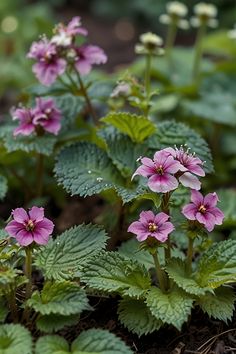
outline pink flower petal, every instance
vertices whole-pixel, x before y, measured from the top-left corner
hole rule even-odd
[[[144,177],[148,177],[156,173],[154,165],[153,167],[151,167],[143,165],[142,165],[137,168],[137,169],[134,173],[132,177],[132,180],[136,175],[140,175]]]
[[[141,163],[146,166],[154,169],[155,171],[155,165],[152,159],[145,157],[144,156],[141,160]]]
[[[22,231],[19,231],[15,237],[18,243],[22,246],[27,246],[33,242],[34,241],[33,238],[32,233],[25,230],[20,230]]]
[[[29,217],[26,211],[24,210],[26,209],[21,208],[17,208],[12,212],[14,220],[20,223],[23,223],[28,221],[29,219]]]
[[[53,222],[50,220],[46,218],[43,219],[43,220],[36,223],[35,228],[35,229],[40,230],[44,230],[49,234],[51,234],[53,232],[54,226]]]
[[[182,167],[182,166],[178,161],[174,160],[172,156],[169,156],[165,161],[163,164],[163,168],[165,172],[173,174],[177,173]]]
[[[26,124],[22,124],[18,127],[14,129],[13,135],[16,136],[20,134],[27,136],[28,136],[34,132],[35,131],[35,127],[32,123],[28,123]]]
[[[214,215],[215,219],[215,224],[220,225],[223,223],[224,215],[224,214],[219,208],[215,207],[208,209],[208,212]]]
[[[29,215],[31,220],[34,221],[38,222],[39,221],[43,220],[44,216],[44,208],[40,207],[33,206],[29,211]]]
[[[217,203],[219,200],[219,199],[216,193],[214,192],[215,193],[210,193],[205,196],[204,199],[204,205],[206,205],[208,207],[215,207]]]
[[[10,236],[15,237],[19,231],[23,230],[25,229],[24,224],[18,222],[14,220],[10,222],[9,222],[7,226],[5,228],[6,231]]]
[[[215,223],[215,218],[212,214],[207,212],[204,214],[203,214],[199,212],[196,215],[196,220],[200,222],[199,223],[203,224],[208,231],[210,232],[214,229]]]
[[[205,176],[205,172],[200,166],[192,164],[189,164],[188,166],[188,170],[193,173],[199,176],[203,176],[201,177]]]
[[[78,71],[81,75],[86,75],[91,71],[92,67],[92,65],[85,59],[81,59],[75,63],[75,66]]]
[[[159,150],[161,151],[157,151],[154,155],[154,161],[157,166],[162,165],[163,165],[168,157],[171,157],[173,161],[173,158],[174,157],[170,156],[169,152],[168,152],[164,150]]]
[[[134,233],[136,235],[142,235],[147,233],[147,229],[140,221],[136,221],[132,223],[131,224],[128,229],[128,232]]]
[[[200,190],[201,186],[201,184],[197,177],[188,172],[185,172],[181,177],[180,175],[179,180],[183,186],[188,187],[195,190]]]
[[[178,187],[178,183],[177,179],[173,176],[169,174],[165,174],[163,175],[154,175],[150,177],[148,181],[148,185],[151,190],[155,192],[161,193],[165,193],[175,189]]]
[[[192,220],[196,220],[196,214],[198,211],[198,210],[195,204],[191,203],[189,204],[188,204],[182,208],[182,213],[187,219]]]
[[[50,235],[47,231],[48,230],[42,229],[35,229],[33,232],[33,236],[34,242],[40,245],[44,245],[47,244],[49,239]]]
[[[158,231],[159,232],[163,234],[166,234],[167,236],[175,229],[172,223],[170,222],[167,222],[163,223],[163,224],[159,226]]]
[[[150,222],[154,222],[155,216],[155,214],[151,211],[142,211],[140,214],[140,222],[144,224],[148,224]]]
[[[156,223],[159,227],[159,224],[165,223],[169,218],[169,215],[163,212],[161,212],[157,214],[154,219],[155,225]]]
[[[196,190],[191,190],[191,201],[196,205],[198,206],[204,203],[203,202],[204,199],[202,194]]]
[[[162,232],[157,232],[151,236],[155,237],[158,241],[159,241],[163,243],[164,242],[168,239],[168,233]]]

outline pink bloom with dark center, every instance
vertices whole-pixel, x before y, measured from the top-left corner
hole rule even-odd
[[[83,46],[73,48],[75,53],[74,60],[76,69],[81,75],[85,75],[89,73],[92,69],[92,65],[97,64],[95,65],[103,64],[107,62],[107,57],[103,50],[97,46],[91,45],[81,45]]]
[[[11,237],[14,237],[21,246],[28,246],[34,242],[40,245],[44,245],[48,243],[49,238],[53,231],[54,225],[52,221],[44,217],[44,208],[40,208],[35,206],[28,211],[22,208],[17,208],[12,211],[13,220],[9,222],[5,229]]]
[[[11,112],[12,116],[13,116],[13,120],[19,120],[20,122],[19,128],[18,126],[13,132],[14,136],[20,135],[19,134],[27,136],[34,132],[36,127],[35,126],[34,122],[33,124],[34,114],[32,109],[24,108],[23,106],[22,108],[18,108]]]
[[[128,231],[136,235],[137,236],[137,240],[141,242],[146,240],[148,237],[152,237],[156,238],[159,242],[165,242],[168,238],[169,234],[175,229],[172,223],[168,221],[170,216],[162,212],[161,212],[156,215],[151,211],[142,211],[140,215],[139,221],[135,221],[129,226]]]
[[[142,164],[135,172],[132,177],[132,178],[137,175],[140,175],[148,178],[148,186],[152,191],[157,192],[166,193],[177,188],[178,186],[178,182],[177,178],[173,176],[176,173],[182,168],[180,162],[175,160],[171,155],[164,150],[162,150],[155,153],[153,160],[149,158],[145,157],[141,159]]]
[[[179,182],[186,187],[193,189],[199,190],[201,188],[201,184],[197,177],[194,175],[201,176],[205,176],[205,173],[201,166],[203,165],[203,162],[197,157],[192,154],[189,153],[189,149],[185,150],[181,147],[178,149],[169,148],[163,149],[167,152],[172,156],[178,161],[180,162],[181,166],[182,166],[180,170],[182,173],[180,177],[179,178]]]
[[[205,228],[210,232],[213,230],[215,225],[221,225],[223,221],[224,215],[220,209],[216,207],[217,203],[219,200],[216,192],[207,194],[205,197],[199,192],[195,190],[191,190],[191,201],[193,202],[183,207],[182,212],[185,217],[190,220],[195,220],[204,225]]]
[[[61,112],[56,108],[55,103],[52,99],[48,99],[36,98],[36,106],[34,110],[34,117],[33,122],[35,125],[39,125],[43,127],[44,130],[56,135],[57,135],[61,127],[61,117],[62,119]]]
[[[38,79],[42,84],[46,86],[50,86],[55,81],[58,76],[62,75],[65,71],[67,63],[65,59],[59,57],[59,54],[57,53],[57,49],[56,45],[50,42],[45,38],[33,43],[27,56],[29,58],[34,59],[38,62],[33,65],[33,71]]]
[[[82,27],[81,26],[81,22],[80,17],[76,16],[78,17],[73,17],[71,21],[69,22],[67,26],[61,23],[56,26],[54,30],[55,34],[52,38],[50,42],[54,43],[59,46],[65,47],[71,45],[77,35],[79,35],[86,36],[88,33],[86,29]]]

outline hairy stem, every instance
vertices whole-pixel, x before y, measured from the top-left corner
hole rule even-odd
[[[149,101],[150,95],[150,85],[151,69],[151,54],[147,54],[146,56],[146,60],[145,77],[145,87],[147,100]]]
[[[37,174],[37,182],[36,186],[37,190],[37,197],[41,197],[42,196],[43,186],[43,182],[44,164],[44,156],[42,154],[38,154],[37,157],[37,170],[36,168]]]
[[[11,289],[10,293],[7,297],[10,309],[12,319],[13,323],[17,323],[18,321],[18,310],[16,302],[15,289]]]
[[[86,103],[91,115],[93,118],[94,123],[97,125],[98,121],[97,117],[92,104],[87,92],[79,73],[76,69],[76,74],[79,82],[81,91],[85,99]]]
[[[202,55],[202,42],[206,32],[206,24],[202,23],[200,27],[199,27],[195,44],[195,54],[193,68],[193,77],[194,79],[198,79],[199,77],[200,67]]]
[[[26,300],[30,298],[32,291],[32,250],[30,246],[29,246],[25,248],[26,257],[25,260],[25,274],[28,280],[28,282],[26,285],[26,289],[25,298]]]
[[[172,51],[174,44],[176,36],[177,28],[175,23],[173,22],[171,22],[168,28],[166,40],[165,51],[166,56],[169,67],[169,69],[171,68],[172,64],[172,59],[171,57]]]
[[[163,212],[169,215],[170,211],[169,212],[169,207],[170,193],[168,192],[164,194],[163,195],[161,203],[161,208],[162,212]],[[168,261],[171,257],[171,242],[169,237],[168,236],[167,243],[167,248],[165,248],[165,256],[166,264]]]
[[[193,252],[194,248],[193,250],[194,239],[190,237],[188,239],[188,244],[187,257],[186,262],[187,270],[188,274],[191,274],[192,270],[192,266]]]
[[[161,292],[165,292],[166,291],[165,286],[165,277],[164,273],[161,268],[157,253],[158,252],[156,252],[152,254],[154,262],[156,273],[160,288],[163,291]]]

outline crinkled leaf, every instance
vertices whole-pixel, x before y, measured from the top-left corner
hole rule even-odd
[[[7,192],[8,187],[7,182],[7,181],[6,177],[5,177],[1,175],[0,176],[0,200],[2,200],[5,196]]]
[[[202,287],[206,286],[207,287],[216,288],[226,283],[234,283],[236,280],[236,240],[228,240],[213,244],[205,253],[204,253],[200,259],[197,270],[196,277],[197,281]]]
[[[52,314],[48,315],[44,315],[37,318],[36,324],[38,329],[43,332],[48,333],[56,332],[61,329],[67,326],[70,326],[74,325],[79,322],[79,315],[71,315],[67,316]]]
[[[170,121],[165,121],[158,124],[158,128],[156,132],[153,136],[148,139],[149,148],[152,149],[153,153],[159,150],[164,148],[177,146],[178,147],[187,144],[188,147],[191,148],[192,153],[195,152],[198,157],[203,161],[206,161],[204,168],[206,172],[213,172],[212,157],[209,148],[207,144],[203,138],[196,132],[184,124],[182,123],[178,123],[173,120]]]
[[[236,189],[230,188],[228,189],[222,189],[218,191],[217,192],[220,202],[219,206],[222,211],[223,211],[224,215],[224,223],[236,223]]]
[[[96,194],[113,187],[116,184],[122,184],[122,179],[120,176],[119,172],[105,152],[93,144],[85,142],[81,142],[67,147],[62,150],[57,157],[57,161],[55,167],[55,173],[59,184],[63,185],[67,192],[71,193],[71,195],[77,195],[84,196]]]
[[[53,152],[54,147],[56,143],[57,139],[54,135],[47,134],[43,136],[38,136],[34,135],[30,136],[19,136],[15,137],[13,136],[13,132],[9,132],[9,133],[5,135],[3,143],[8,152],[12,152],[16,151],[21,150],[28,153],[31,152],[35,152],[48,156],[50,156]]]
[[[84,104],[84,102],[83,98],[67,93],[67,94],[54,97],[54,100],[58,109],[61,111],[62,115],[62,131],[66,129],[72,125],[79,114],[83,108]]]
[[[234,308],[235,297],[233,289],[225,287],[221,287],[215,290],[215,294],[209,294],[202,296],[198,299],[198,303],[204,312],[208,314],[208,316],[212,317],[216,319],[222,320],[227,323],[227,321],[232,319]]]
[[[184,322],[186,322],[191,312],[193,301],[193,299],[182,290],[174,287],[170,293],[163,293],[158,287],[153,287],[149,292],[147,296],[146,302],[151,312],[156,318],[164,323],[170,324],[174,326],[180,331]]]
[[[201,287],[201,285],[197,283],[195,279],[187,274],[186,269],[185,262],[179,259],[172,259],[166,267],[167,272],[169,276],[178,286],[179,287],[186,291],[187,293],[199,296],[204,294],[208,291],[212,291],[212,289],[207,287]]]
[[[81,224],[66,231],[54,240],[51,239],[47,245],[37,254],[35,261],[36,266],[40,268],[43,272],[44,276],[48,279],[62,280],[65,279],[73,279],[76,273],[80,272],[89,260],[89,258],[97,254],[101,250],[105,248],[107,236],[105,231],[99,227],[91,224],[87,225]]]
[[[141,300],[129,299],[122,299],[119,304],[118,311],[119,319],[124,326],[130,331],[137,334],[139,336],[154,332],[155,330],[159,330],[162,325],[162,321],[155,318],[151,313],[149,309],[145,303]]]
[[[74,283],[67,281],[63,281],[65,282],[46,283],[41,293],[39,291],[35,291],[27,302],[27,305],[32,308],[37,312],[43,315],[56,314],[67,316],[76,314],[80,314],[83,310],[87,310],[91,308],[88,303],[88,299],[84,289],[80,288],[80,286]]]
[[[19,324],[3,324],[5,325],[0,325],[0,353],[3,354],[15,354],[17,353],[32,354],[32,340],[30,332],[24,327]]]
[[[138,144],[133,142],[128,136],[118,132],[117,130],[110,126],[99,131],[99,135],[104,139],[107,145],[107,150],[108,154],[114,163],[121,172],[124,177],[129,177],[130,179],[136,168],[136,161],[141,155],[145,155],[147,148],[144,144]]]
[[[105,330],[95,329],[90,329],[86,331],[83,331],[74,341],[71,345],[71,349],[65,339],[59,336],[46,336],[39,338],[36,344],[36,354],[101,354],[132,354],[132,352],[129,348],[121,339],[117,337],[113,334]]]
[[[108,331],[99,329],[91,329],[82,332],[77,339],[73,342],[71,346],[71,350],[73,354],[114,354],[132,354],[132,352],[128,346],[119,338],[112,333]]]
[[[100,120],[106,123],[110,124],[119,130],[123,133],[129,136],[133,142],[139,143],[144,141],[148,137],[152,135],[156,130],[155,126],[150,120],[143,116],[140,116],[133,114],[125,112],[120,112],[118,113],[110,113],[105,117]]]
[[[129,260],[121,255],[117,252],[103,252],[96,257],[92,258],[84,270],[81,278],[91,288],[108,292],[115,292],[135,298],[140,298],[144,297],[151,284],[151,280],[149,274],[141,264],[132,260]]]

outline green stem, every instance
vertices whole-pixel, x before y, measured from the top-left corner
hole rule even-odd
[[[166,39],[165,52],[167,60],[169,67],[169,69],[171,69],[172,63],[172,59],[171,57],[172,51],[174,44],[176,36],[177,28],[175,23],[173,22],[171,22],[168,28],[167,36]]]
[[[70,91],[72,90],[72,87],[63,80],[62,77],[59,76],[58,79],[58,81]]]
[[[25,260],[25,274],[28,280],[28,282],[26,285],[26,289],[25,298],[26,300],[30,298],[31,297],[32,289],[32,251],[31,246],[29,246],[25,248],[26,257]]]
[[[187,271],[190,275],[192,271],[192,265],[193,253],[193,249],[194,239],[190,237],[188,239],[188,244],[187,257],[186,261]]]
[[[165,292],[166,291],[165,286],[165,277],[163,272],[161,268],[157,253],[157,252],[152,254],[154,262],[156,273],[160,288],[163,291],[161,292]]]
[[[146,60],[145,77],[145,87],[147,100],[149,101],[150,95],[150,83],[151,79],[150,81],[151,73],[151,54],[147,54],[146,56]]]
[[[15,289],[11,289],[11,291],[8,297],[8,299],[11,315],[13,323],[17,323],[18,321],[18,310],[16,302],[15,291]]]
[[[161,205],[161,210],[165,213],[169,215],[170,214],[169,207],[170,193],[166,193],[164,194],[163,195]],[[165,248],[165,259],[166,263],[170,260],[171,256],[171,242],[169,237],[168,236],[167,243],[167,248]]]
[[[37,157],[37,169],[36,167],[37,175],[37,182],[36,186],[37,190],[37,197],[41,197],[42,196],[43,186],[43,182],[44,164],[44,156],[42,154],[38,154]]]
[[[193,77],[194,79],[198,79],[199,77],[200,67],[202,55],[202,42],[206,32],[206,24],[204,23],[202,23],[198,30],[197,36],[195,44],[195,54],[193,68]]]
[[[92,117],[94,122],[96,126],[98,122],[98,120],[96,114],[93,108],[93,106],[89,97],[87,91],[85,87],[78,71],[76,70],[75,69],[77,77],[79,82],[81,91],[84,97],[88,108],[90,112]]]

